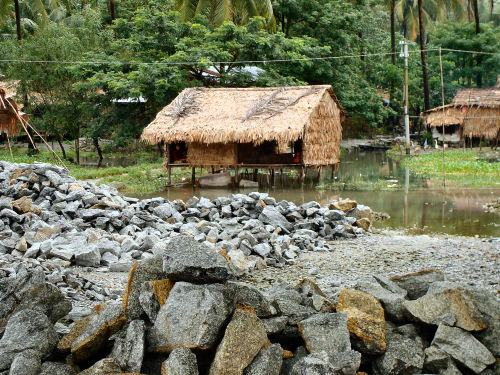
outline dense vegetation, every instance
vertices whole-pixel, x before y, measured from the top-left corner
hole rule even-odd
[[[87,136],[97,145],[100,138],[111,138],[116,146],[124,146],[139,136],[142,129],[156,113],[186,86],[223,86],[331,84],[348,114],[372,127],[387,130],[399,123],[402,103],[403,65],[396,42],[406,37],[410,42],[411,55],[409,64],[410,94],[410,110],[416,125],[418,114],[426,107],[440,105],[442,100],[438,48],[479,51],[491,54],[476,54],[444,50],[443,61],[446,101],[450,100],[459,86],[487,86],[494,83],[500,70],[500,17],[494,1],[434,0],[259,0],[255,1],[157,0],[93,0],[80,2],[73,0],[0,0],[0,72],[8,79],[19,80],[18,97],[31,117],[33,124],[61,142]],[[419,50],[422,46],[429,51],[421,57]],[[390,98],[390,105],[384,104],[382,98]],[[323,59],[317,57],[339,57]]]

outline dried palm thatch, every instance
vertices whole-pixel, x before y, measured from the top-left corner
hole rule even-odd
[[[422,116],[425,121],[427,126],[434,127],[457,125],[461,126],[461,132],[464,137],[482,137],[485,139],[496,139],[500,134],[500,87],[485,88],[459,89],[451,104],[435,108],[425,112]]]
[[[13,92],[1,86],[0,89],[0,132],[4,132],[8,134],[9,137],[16,135],[22,130],[22,126],[19,121],[17,117],[19,115],[25,120],[27,120],[27,115],[20,111],[20,109],[13,97]]]
[[[247,143],[259,145],[267,141],[274,141],[282,146],[300,139],[304,141],[304,162],[315,164],[330,164],[338,162],[338,147],[341,137],[341,123],[344,118],[343,109],[329,85],[314,86],[267,88],[199,88],[196,97],[196,110],[190,110],[180,117],[174,118],[172,114],[173,102],[158,113],[157,118],[144,129],[141,139],[151,144],[181,142],[197,145]],[[328,152],[322,147],[329,144]]]
[[[196,97],[199,92],[199,88],[189,88],[182,91],[172,102],[169,107],[169,114],[176,122],[179,118],[197,110],[198,109],[196,101]]]

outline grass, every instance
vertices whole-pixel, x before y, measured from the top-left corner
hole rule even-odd
[[[445,173],[445,177],[448,182],[457,186],[480,187],[500,187],[500,162],[490,162],[483,160],[478,152],[474,150],[446,150],[444,154]],[[409,167],[410,171],[415,174],[432,179],[441,180],[443,172],[442,164],[443,158],[442,152],[438,151],[434,152],[429,152],[404,158],[402,161],[403,165]]]
[[[66,166],[72,176],[79,180],[95,180],[96,184],[120,185],[122,193],[137,195],[151,193],[162,189],[165,187],[167,179],[167,173],[161,168],[163,160],[157,153],[147,152],[136,152],[129,156],[137,163],[128,167],[115,166],[96,168],[97,167],[82,166],[75,164],[68,160],[63,160]],[[61,164],[55,161],[51,153],[46,150],[40,150],[38,154],[34,155],[29,155],[26,149],[13,148],[13,158],[7,149],[0,149],[0,159],[17,163],[32,163],[36,161],[54,164]],[[187,168],[176,168],[172,170],[172,182],[177,183],[190,176],[191,170]],[[106,153],[104,157],[123,157],[122,153]],[[82,152],[81,157],[91,157],[95,158],[95,153],[88,153]],[[75,159],[73,150],[68,150],[67,155],[68,159]],[[62,160],[62,152],[56,151],[56,152]]]

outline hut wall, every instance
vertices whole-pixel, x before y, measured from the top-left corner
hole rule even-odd
[[[305,135],[303,139],[303,153],[302,160],[305,165],[327,165],[339,163],[340,151],[340,142],[342,138],[342,125],[341,127],[342,115],[341,110],[331,97],[328,92],[325,92],[318,106],[312,113],[308,124],[305,130]]]
[[[491,108],[483,107],[473,107],[469,109],[464,117],[463,126],[463,135],[468,138],[482,138],[488,140],[495,140],[500,134],[500,107]]]
[[[187,162],[190,164],[200,166],[224,166],[235,165],[237,161],[237,156],[235,144],[229,144],[215,143],[211,144],[193,143],[187,143]]]

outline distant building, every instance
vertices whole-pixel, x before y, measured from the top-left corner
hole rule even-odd
[[[151,144],[164,144],[167,150],[165,164],[168,168],[178,165],[213,167],[226,167],[281,168],[289,166],[324,166],[338,163],[340,154],[339,145],[342,135],[343,110],[330,85],[315,86],[254,88],[189,88],[181,92],[176,99],[158,113],[157,117],[144,129],[141,139]]]
[[[434,108],[423,113],[422,116],[427,126],[432,129],[433,138],[442,141],[443,125],[445,132],[445,142],[457,143],[472,138],[489,140],[498,143],[500,136],[500,75],[496,86],[487,88],[481,88],[459,89],[451,104]]]

